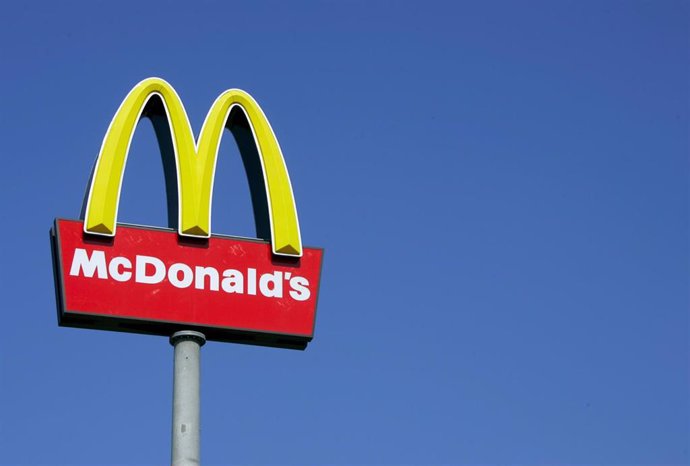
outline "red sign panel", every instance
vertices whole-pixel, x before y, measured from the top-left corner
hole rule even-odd
[[[188,329],[201,331],[209,340],[228,341],[303,349],[313,336],[323,249],[305,247],[301,259],[273,256],[269,242],[219,236],[215,235],[206,240],[185,238],[170,230],[136,226],[118,225],[116,237],[106,238],[83,233],[83,222],[59,219],[51,230],[60,325],[157,334],[168,336],[178,330]]]

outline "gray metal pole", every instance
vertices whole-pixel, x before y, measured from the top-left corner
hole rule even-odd
[[[172,335],[170,342],[174,347],[173,413],[172,430],[172,466],[198,466],[200,462],[200,349],[206,341],[204,334],[194,331],[179,331]]]

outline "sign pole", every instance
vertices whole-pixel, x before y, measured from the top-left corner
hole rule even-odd
[[[172,466],[198,466],[200,462],[200,349],[206,341],[205,335],[199,332],[186,330],[175,332],[169,340],[174,349],[173,413],[172,419]]]

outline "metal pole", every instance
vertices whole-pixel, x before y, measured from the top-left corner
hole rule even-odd
[[[194,331],[179,331],[172,335],[170,342],[174,347],[173,413],[172,430],[172,466],[198,466],[200,462],[200,349],[206,341],[204,334]]]

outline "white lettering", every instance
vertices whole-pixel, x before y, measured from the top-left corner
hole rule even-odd
[[[247,279],[247,294],[252,295],[256,295],[256,269],[252,268],[248,268]]]
[[[94,276],[94,272],[97,272],[97,278],[102,279],[107,279],[106,263],[104,251],[100,251],[96,250],[92,252],[91,257],[89,258],[85,249],[77,248],[75,251],[70,271],[70,276],[79,276],[80,271],[82,271],[85,277],[90,278]]]
[[[70,276],[82,276],[89,278],[107,279],[111,277],[115,282],[128,282],[134,274],[135,283],[150,284],[160,284],[166,279],[175,287],[183,289],[189,287],[193,284],[195,289],[200,290],[219,291],[220,287],[227,294],[245,294],[257,296],[257,287],[260,295],[269,298],[284,298],[284,288],[289,286],[288,296],[297,301],[305,301],[310,299],[311,295],[309,279],[299,276],[293,276],[292,272],[277,271],[261,273],[255,268],[247,268],[246,275],[235,269],[226,269],[220,274],[217,268],[210,266],[192,266],[182,263],[174,263],[168,269],[162,260],[154,256],[136,255],[134,263],[127,257],[117,256],[107,261],[105,251],[94,250],[89,254],[85,248],[75,248],[70,271]]]
[[[207,267],[195,266],[195,288],[203,290],[204,289],[204,281],[205,277],[209,277],[209,289],[215,291],[219,291],[219,277],[218,270],[212,267]]]
[[[136,258],[135,282],[147,284],[156,284],[161,282],[165,277],[166,270],[165,269],[165,264],[158,258],[149,256],[137,255]],[[154,273],[151,275],[147,275],[147,266],[150,265],[154,267]]]
[[[298,301],[304,301],[310,298],[309,282],[306,278],[297,276],[291,279],[289,283],[292,290],[288,293],[292,298]]]
[[[238,293],[242,294],[244,291],[244,278],[241,272],[237,270],[232,269],[228,269],[223,272],[223,279],[221,283],[222,288],[225,292],[230,293]]]
[[[168,279],[172,285],[178,288],[186,288],[190,286],[194,278],[194,274],[192,270],[188,265],[181,263],[176,263],[171,265],[168,271]],[[179,272],[182,272],[182,279],[179,278]]]
[[[110,262],[108,268],[111,277],[115,280],[119,282],[123,282],[127,281],[131,278],[132,274],[131,270],[132,266],[131,261],[124,257],[114,257]],[[123,271],[119,271],[120,267],[124,269]]]
[[[259,288],[262,294],[267,297],[272,297],[283,298],[283,293],[282,272],[275,272],[271,274],[269,273],[261,275],[259,282]],[[272,286],[268,287],[270,283]]]

